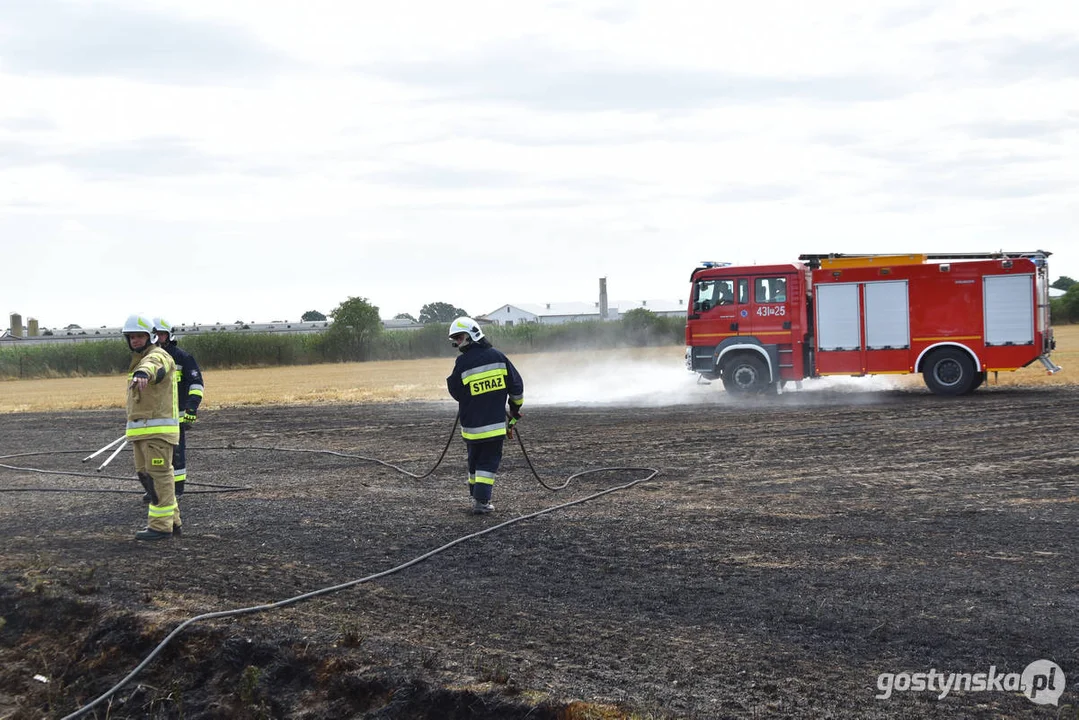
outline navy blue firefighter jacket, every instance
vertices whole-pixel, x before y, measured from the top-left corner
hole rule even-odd
[[[176,378],[178,385],[178,405],[181,415],[185,410],[196,413],[203,398],[204,392],[204,381],[198,364],[193,356],[178,346],[175,341],[171,341],[162,347],[174,359],[176,366]]]
[[[450,394],[459,404],[461,431],[463,438],[470,442],[486,440],[506,435],[506,406],[508,401],[512,408],[519,409],[523,404],[523,379],[511,362],[502,352],[493,347],[484,337],[481,341],[469,343],[457,358],[452,373],[447,379],[447,386]]]

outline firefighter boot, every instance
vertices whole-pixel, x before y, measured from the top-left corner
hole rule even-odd
[[[491,512],[495,509],[492,503],[488,502],[483,502],[477,499],[475,499],[473,504],[472,513],[478,515],[487,514]]]
[[[135,533],[135,539],[142,541],[154,541],[168,539],[172,537],[177,532],[170,533],[158,531],[147,527]]]

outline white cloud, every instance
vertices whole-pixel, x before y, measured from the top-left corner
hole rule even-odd
[[[700,0],[560,2],[356,3],[328,0],[136,0],[26,3],[0,0],[0,226],[5,274],[0,303],[48,324],[115,324],[134,309],[131,275],[167,267],[180,291],[160,311],[179,321],[294,319],[306,309],[328,311],[349,296],[369,297],[387,317],[442,300],[479,314],[506,302],[589,300],[603,275],[616,295],[678,298],[686,293],[688,274],[700,260],[790,262],[803,252],[891,252],[1049,249],[1053,275],[1079,276],[1079,250],[1071,234],[1079,215],[1079,6],[1068,2],[886,3],[779,1],[737,5]]]

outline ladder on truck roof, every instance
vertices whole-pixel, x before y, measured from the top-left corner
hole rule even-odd
[[[896,265],[921,264],[929,260],[977,260],[1019,258],[1027,258],[1044,261],[1051,253],[1047,251],[1039,250],[1028,252],[1008,252],[1002,251],[990,253],[969,252],[955,253],[886,254],[848,254],[840,253],[818,254],[801,254],[799,260],[806,262],[811,269],[843,267],[858,267],[878,265]]]

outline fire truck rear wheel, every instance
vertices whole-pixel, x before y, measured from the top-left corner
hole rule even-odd
[[[932,392],[939,395],[952,396],[962,395],[971,392],[977,385],[977,378],[973,361],[967,353],[957,348],[943,348],[933,352],[926,360],[923,370],[923,377],[926,384]]]
[[[761,393],[768,389],[770,384],[767,369],[762,360],[753,355],[741,353],[723,363],[722,378],[725,390],[730,393]]]

